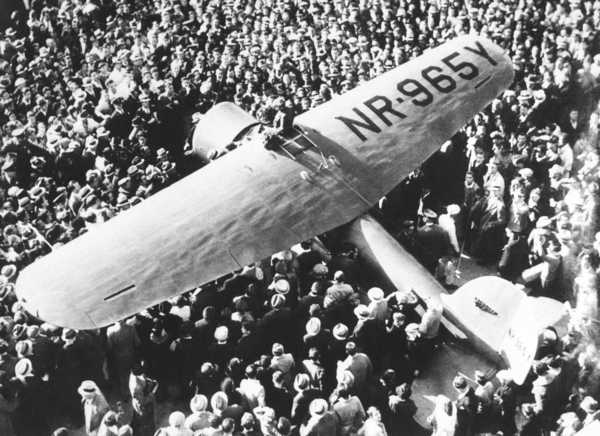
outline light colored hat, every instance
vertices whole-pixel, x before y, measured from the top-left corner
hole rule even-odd
[[[169,424],[171,427],[180,428],[184,425],[185,421],[185,416],[182,412],[178,411],[175,411],[169,415],[169,419],[168,420]]]
[[[271,305],[273,308],[277,308],[283,306],[285,303],[286,299],[284,295],[277,293],[271,297],[271,302],[270,300]]]
[[[328,408],[328,404],[327,401],[321,398],[316,398],[318,399],[315,399],[311,402],[309,407],[309,411],[311,415],[322,415],[326,412]]]
[[[363,320],[369,318],[370,313],[368,308],[366,305],[360,304],[354,309],[354,313],[359,319]]]
[[[14,370],[15,375],[22,377],[33,376],[33,366],[31,360],[30,360],[26,358],[21,358],[16,364]]]
[[[223,392],[219,391],[216,391],[212,396],[210,401],[212,410],[214,411],[219,410],[221,411],[227,408],[228,404],[228,399],[227,395]]]
[[[594,413],[598,411],[599,405],[597,400],[596,400],[590,396],[586,396],[581,402],[580,405],[581,409],[585,411],[586,413],[590,414]]]
[[[32,346],[30,341],[26,340],[19,340],[15,345],[15,350],[19,355],[24,356],[30,356],[32,353]]]
[[[438,215],[437,214],[436,212],[430,209],[426,209],[423,211],[423,215],[428,218],[432,219],[436,219]]]
[[[414,340],[420,336],[419,325],[419,324],[414,323],[410,323],[406,326],[405,330],[407,337],[407,339],[412,340]]]
[[[228,327],[224,326],[220,326],[215,329],[214,338],[218,341],[226,341],[228,338],[229,330],[228,332]]]
[[[530,100],[532,97],[528,90],[522,90],[519,94],[518,99],[523,101]]]
[[[446,208],[449,215],[456,215],[460,213],[460,206],[459,206],[456,204],[451,204],[446,206]]]
[[[536,227],[539,229],[547,228],[551,226],[552,223],[549,217],[545,216],[540,216],[536,223]]]
[[[196,394],[190,401],[190,410],[193,412],[200,412],[205,411],[208,405],[208,400],[206,396],[201,394]]]
[[[339,323],[334,326],[332,333],[335,339],[340,340],[345,340],[347,339],[349,334],[349,330],[347,326],[343,323]]]
[[[290,286],[289,282],[285,279],[279,279],[274,283],[274,287],[275,291],[281,294],[287,294],[290,290]]]
[[[81,395],[87,394],[87,395],[99,393],[100,391],[97,385],[94,381],[90,380],[84,380],[81,384],[78,389],[78,393]]]
[[[304,390],[305,389],[309,387],[310,383],[310,378],[307,374],[303,373],[298,373],[300,374],[297,374],[294,380],[294,387],[296,391]]]
[[[314,265],[312,270],[313,274],[318,275],[324,275],[328,274],[328,270],[327,266],[321,263],[317,263],[319,264]]]
[[[0,269],[0,274],[5,277],[9,280],[13,278],[16,274],[17,272],[17,268],[14,264],[10,264],[2,267],[1,271]]]
[[[460,376],[456,376],[453,380],[453,386],[457,389],[461,390],[466,388],[468,385],[466,379],[462,376],[458,375]]]
[[[381,301],[384,297],[384,293],[382,289],[377,287],[372,287],[374,288],[369,289],[368,294],[367,292],[368,298],[372,301]]]
[[[279,356],[283,354],[285,350],[283,345],[279,343],[274,343],[272,347],[272,354],[276,355],[280,355]]]
[[[319,318],[313,317],[306,324],[306,333],[312,336],[316,335],[320,332],[321,328],[321,322]]]

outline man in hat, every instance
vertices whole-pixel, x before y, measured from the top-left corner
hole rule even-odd
[[[261,333],[266,343],[273,343],[278,342],[282,344],[287,348],[293,351],[294,341],[293,336],[294,330],[290,328],[294,321],[292,312],[290,308],[285,306],[286,301],[286,297],[281,294],[277,293],[270,298],[271,310],[264,315],[259,325]]]
[[[105,413],[109,410],[109,406],[103,394],[94,381],[86,380],[82,382],[77,391],[82,398],[84,413],[85,431],[88,436],[96,436]]]
[[[354,383],[353,387],[359,396],[363,399],[367,391],[367,387],[373,375],[373,365],[369,356],[363,352],[359,352],[356,342],[351,341],[346,343],[345,349],[347,357],[342,362],[338,362],[337,371],[339,381],[340,375],[343,371],[349,371],[354,378]]]
[[[478,401],[473,388],[469,386],[467,381],[464,377],[459,375],[454,378],[453,382],[453,386],[458,393],[458,397],[456,401],[457,415],[456,434],[467,436],[472,436],[474,433],[475,418],[477,413]]]
[[[48,383],[42,380],[34,371],[32,362],[26,358],[22,358],[16,364],[14,368],[14,377],[10,380],[13,391],[18,401],[16,408],[13,413],[13,421],[17,435],[29,435],[46,434],[49,432],[48,413],[49,409],[48,404],[50,400],[48,388]]]
[[[440,215],[438,219],[438,224],[445,230],[447,234],[455,254],[460,253],[460,248],[458,240],[457,229],[461,227],[456,225],[456,220],[461,211],[460,206],[456,204],[450,204],[445,207],[446,213]]]
[[[57,381],[64,387],[64,394],[60,396],[59,400],[66,411],[67,415],[75,424],[81,422],[80,405],[77,395],[77,386],[81,381],[84,371],[84,355],[83,344],[76,331],[71,329],[63,329],[62,336],[62,348],[58,350],[57,373]]]
[[[210,427],[210,420],[214,415],[209,411],[207,411],[208,405],[208,400],[206,396],[202,394],[197,394],[192,397],[189,404],[192,414],[187,417],[185,423],[185,427],[194,432]]]
[[[388,304],[382,289],[378,287],[373,287],[366,293],[370,301],[368,307],[369,312],[371,317],[384,323],[388,318],[389,312]]]
[[[124,108],[124,101],[122,97],[117,97],[112,101],[113,111],[106,120],[104,125],[111,135],[118,140],[125,140],[128,138],[132,128],[132,123],[131,125],[132,117],[128,114],[127,114]]]
[[[585,416],[583,420],[583,425],[584,427],[588,425],[597,420],[600,416],[600,408],[599,404],[597,400],[590,396],[585,396],[580,404],[580,407],[583,412],[585,412]]]
[[[193,436],[194,433],[189,429],[185,427],[186,419],[184,413],[179,411],[175,411],[170,414],[168,420],[168,427],[164,427],[159,434],[163,434],[171,436]]]
[[[333,282],[327,289],[323,302],[323,306],[326,312],[325,315],[326,326],[334,325],[339,322],[350,324],[352,320],[348,316],[349,309],[358,303],[358,296],[352,287],[345,280],[345,274],[341,271],[336,271]]]
[[[227,326],[220,326],[215,329],[214,336],[215,341],[208,347],[207,354],[208,360],[213,363],[224,369],[231,358],[234,354],[234,345],[229,338],[229,330]]]
[[[473,239],[471,250],[472,254],[477,258],[479,263],[495,263],[497,260],[504,241],[504,228],[507,218],[506,206],[502,197],[502,186],[498,185],[494,185],[490,187],[488,195],[477,202],[471,210],[467,225],[472,229]]]
[[[493,399],[495,389],[493,384],[486,376],[482,370],[476,370],[474,375],[476,384],[475,391],[475,395],[478,399],[479,403],[478,410],[478,419],[479,423],[476,428],[489,428],[489,424],[486,422],[489,418],[492,411]]]
[[[343,361],[346,357],[346,352],[345,348],[348,341],[350,337],[350,330],[346,325],[342,323],[338,323],[333,327],[332,332],[332,340],[330,348],[331,361],[335,364],[339,361]]]
[[[516,433],[517,427],[516,429],[515,419],[517,400],[517,386],[514,382],[510,370],[500,370],[496,375],[496,376],[500,382],[500,386],[496,390],[493,398],[494,404],[498,411],[499,429],[508,435]]]
[[[141,343],[132,319],[129,320],[123,319],[109,327],[106,332],[107,360],[112,383],[117,387],[123,399],[127,399],[130,395],[127,386],[127,381]]]
[[[508,226],[505,230],[507,241],[502,250],[502,254],[498,266],[498,271],[501,277],[507,280],[515,282],[519,278],[521,274],[529,265],[529,248],[525,236],[514,232]]]
[[[368,307],[362,304],[353,309],[357,318],[357,322],[353,333],[353,337],[357,346],[369,356],[376,371],[380,369],[385,348],[382,344],[385,339],[385,326],[383,320],[372,317]]]
[[[500,172],[499,169],[500,162],[494,157],[488,163],[488,169],[486,173],[483,178],[483,187],[489,190],[493,186],[500,186],[501,194],[504,195],[505,189],[505,182],[504,178]]]
[[[298,425],[306,423],[309,418],[309,405],[315,398],[319,397],[321,393],[312,387],[311,384],[309,375],[305,373],[300,373],[295,376],[293,387],[296,392],[296,394],[293,399],[290,417],[293,424]]]
[[[335,413],[330,412],[327,401],[318,397],[310,403],[309,407],[310,419],[300,427],[300,436],[332,435],[339,434],[339,419]]]
[[[295,316],[300,323],[303,322],[308,321],[309,317],[309,310],[312,305],[316,304],[323,307],[323,303],[324,299],[322,294],[319,289],[318,282],[313,282],[308,293],[299,299],[298,303],[294,311]]]
[[[586,131],[586,128],[583,121],[579,111],[577,108],[573,108],[568,112],[567,116],[562,118],[559,123],[561,129],[566,135],[566,141],[571,144],[574,144],[581,134]]]
[[[151,434],[155,429],[155,401],[156,393],[159,387],[158,382],[147,376],[143,363],[138,361],[132,366],[127,385],[132,402],[133,415],[131,424],[135,432],[142,435]]]
[[[256,364],[249,364],[245,370],[245,378],[240,381],[239,390],[240,393],[251,409],[260,405],[264,405],[265,397],[265,388],[258,379],[257,366]]]
[[[415,245],[418,258],[427,269],[433,274],[438,264],[438,261],[441,257],[449,255],[452,251],[452,247],[447,233],[437,222],[437,215],[432,209],[425,209],[423,212],[423,220],[424,224],[418,228],[415,237]]]
[[[295,363],[294,356],[290,353],[286,353],[283,344],[275,343],[272,347],[272,356],[270,364],[271,370],[281,372],[284,379],[284,384],[290,388],[292,387],[292,383],[295,372]]]

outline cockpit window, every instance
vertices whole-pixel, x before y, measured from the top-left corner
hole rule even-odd
[[[314,147],[311,141],[307,139],[304,135],[294,128],[295,129],[290,129],[288,134],[283,137],[284,141],[281,145],[287,152],[293,156],[297,156],[306,150]]]

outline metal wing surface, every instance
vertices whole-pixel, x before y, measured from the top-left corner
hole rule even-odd
[[[47,322],[80,329],[101,327],[175,295],[200,285],[303,240],[348,222],[366,211],[511,83],[513,73],[510,61],[498,46],[482,38],[462,37],[427,52],[423,55],[297,117],[295,123],[303,133],[270,152],[260,141],[251,141],[119,215],[31,264],[20,273],[15,289],[29,311]]]

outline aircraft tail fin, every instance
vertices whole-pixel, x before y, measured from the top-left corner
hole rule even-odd
[[[501,361],[509,367],[516,383],[521,384],[526,378],[538,348],[539,335],[545,327],[562,325],[565,317],[565,308],[559,301],[543,297],[530,297],[521,289],[510,282],[495,276],[485,276],[472,280],[461,287],[453,294],[442,297],[448,313],[464,332],[490,352],[491,357]]]

